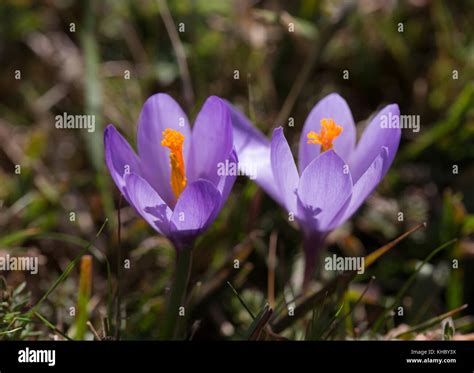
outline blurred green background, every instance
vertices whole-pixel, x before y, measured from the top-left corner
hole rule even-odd
[[[338,92],[348,101],[360,131],[373,112],[387,103],[398,103],[402,114],[420,115],[421,132],[403,130],[400,150],[387,177],[351,221],[329,236],[327,251],[343,255],[366,255],[416,225],[427,221],[427,228],[417,231],[378,261],[366,274],[353,282],[341,300],[306,315],[281,334],[298,340],[307,337],[308,324],[340,309],[353,311],[330,338],[376,338],[368,333],[369,326],[392,301],[423,259],[438,246],[456,237],[458,241],[441,252],[420,270],[401,300],[403,315],[389,315],[377,338],[392,335],[468,303],[453,323],[457,338],[472,338],[474,307],[474,52],[473,33],[474,2],[466,0],[451,2],[438,0],[290,1],[222,1],[218,0],[142,1],[3,0],[0,9],[0,254],[39,256],[41,265],[38,276],[17,272],[0,273],[0,339],[76,337],[80,322],[70,309],[80,305],[79,280],[79,260],[87,243],[92,242],[92,287],[87,314],[93,326],[81,335],[91,340],[95,328],[101,338],[150,339],[158,338],[165,297],[174,269],[174,250],[122,201],[120,241],[117,236],[119,196],[103,161],[103,127],[112,122],[134,146],[139,112],[145,99],[156,92],[166,92],[182,104],[192,121],[207,96],[218,95],[239,106],[267,135],[275,125],[286,125],[291,116],[295,126],[284,129],[294,151],[307,114],[318,100],[330,92]],[[194,339],[244,339],[252,319],[226,281],[230,281],[247,307],[255,314],[273,297],[279,305],[290,301],[296,291],[293,284],[302,273],[301,234],[288,224],[284,211],[249,180],[241,177],[216,223],[200,240],[195,250],[190,289],[190,306],[183,334]],[[96,132],[55,128],[54,116],[64,113],[96,115]],[[434,324],[406,336],[413,338],[446,338],[444,323],[435,319]],[[272,244],[276,251],[275,292],[268,288],[268,254]],[[20,318],[59,280],[58,284],[35,309],[40,316],[28,314],[27,321]],[[164,20],[172,21],[181,43],[173,44]],[[175,57],[182,44],[189,80]],[[320,270],[318,284],[328,283],[332,275]],[[372,275],[376,277],[360,302],[356,302]],[[233,259],[241,258],[240,269],[233,269]],[[123,319],[118,322],[117,307],[122,309]],[[95,237],[106,218],[107,224],[99,236]],[[71,265],[68,277],[59,277]],[[129,259],[129,269],[119,264]],[[323,338],[315,332],[312,339]]]

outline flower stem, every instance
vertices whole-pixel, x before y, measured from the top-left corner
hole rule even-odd
[[[315,270],[317,265],[321,250],[324,244],[324,241],[328,233],[322,232],[308,232],[304,234],[303,245],[304,250],[305,254],[305,268],[303,284],[302,289],[304,294],[307,291],[310,283],[314,275]]]
[[[179,315],[180,308],[183,304],[187,287],[191,267],[192,249],[191,247],[186,247],[177,252],[177,262],[175,278],[165,312],[164,323],[161,332],[161,339],[166,340],[174,339],[179,317],[184,317]]]

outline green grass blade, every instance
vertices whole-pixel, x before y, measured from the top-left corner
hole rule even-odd
[[[86,247],[85,247],[73,261],[69,263],[67,267],[59,277],[36,304],[26,313],[31,314],[35,313],[40,306],[58,286],[67,278],[72,270],[84,254],[89,251],[90,247],[93,245],[93,241]],[[106,219],[101,227],[97,233],[95,239],[101,234],[107,223],[109,219]]]
[[[432,251],[415,270],[415,271],[409,278],[405,283],[403,287],[400,289],[391,305],[383,311],[374,324],[372,331],[375,333],[377,333],[386,321],[386,314],[400,303],[401,299],[405,293],[414,281],[417,275],[424,265],[427,263],[436,255],[441,251],[445,249],[455,242],[457,241],[457,239],[453,239],[441,245]]]
[[[409,334],[425,330],[441,322],[445,319],[453,316],[457,314],[463,310],[467,308],[467,304],[450,311],[432,318],[401,333],[396,335],[394,338],[399,338],[405,335],[409,335]]]
[[[242,299],[237,291],[231,284],[228,280],[227,283],[230,288],[231,288],[233,292],[237,297],[239,301],[246,310],[253,320],[257,319],[256,318],[250,309],[246,304],[244,300]]]

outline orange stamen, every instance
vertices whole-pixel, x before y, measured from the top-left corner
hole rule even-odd
[[[174,195],[178,198],[184,189],[187,181],[185,173],[185,168],[183,156],[183,149],[184,137],[179,131],[168,128],[162,133],[163,139],[161,145],[170,149],[171,178],[170,182]]]
[[[321,132],[318,134],[313,131],[309,132],[307,136],[308,140],[308,144],[321,144],[321,153],[333,148],[333,142],[342,132],[343,128],[335,123],[335,121],[331,118],[324,118],[320,120],[321,126]]]

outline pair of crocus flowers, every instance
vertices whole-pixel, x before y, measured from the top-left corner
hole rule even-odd
[[[192,132],[186,114],[170,96],[161,93],[152,96],[146,101],[140,115],[138,130],[138,156],[112,124],[107,127],[105,133],[105,159],[112,177],[125,198],[146,221],[159,233],[169,238],[179,251],[192,247],[194,241],[215,220],[229,195],[236,178],[235,172],[228,174],[219,174],[218,170],[224,164],[239,163],[241,168],[255,170],[254,180],[297,221],[304,235],[303,244],[306,262],[304,279],[306,284],[314,271],[320,249],[327,235],[350,218],[383,178],[395,157],[400,140],[399,109],[396,104],[386,106],[371,119],[357,144],[355,123],[346,101],[337,94],[330,94],[316,104],[305,121],[299,143],[298,168],[281,127],[274,129],[271,141],[258,131],[243,114],[226,101],[214,96],[207,99],[197,117]]]

